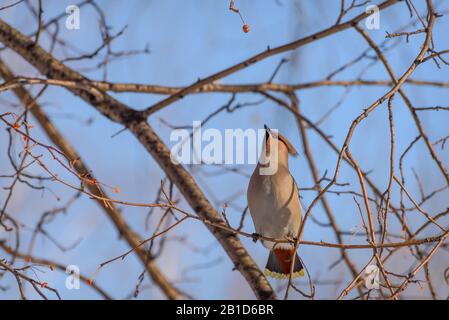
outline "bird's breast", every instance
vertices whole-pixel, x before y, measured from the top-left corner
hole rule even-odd
[[[268,196],[269,195],[272,193],[272,182],[270,176],[264,176],[262,179],[262,189],[264,194]]]

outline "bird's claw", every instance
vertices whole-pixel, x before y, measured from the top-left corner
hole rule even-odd
[[[252,239],[255,244],[259,239],[260,239],[261,235],[257,233],[253,233],[252,235]]]

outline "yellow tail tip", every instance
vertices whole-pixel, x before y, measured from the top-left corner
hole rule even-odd
[[[279,273],[277,272],[271,271],[267,269],[265,269],[264,272],[265,275],[271,277],[275,279],[289,279],[290,275],[290,274]],[[295,278],[299,278],[304,276],[304,269],[300,269],[302,270],[292,273],[292,279]]]

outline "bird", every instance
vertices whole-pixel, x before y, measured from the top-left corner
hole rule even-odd
[[[296,157],[298,153],[291,143],[284,136],[264,125],[265,129],[264,140],[260,157],[255,169],[250,178],[247,191],[248,207],[257,233],[253,234],[256,242],[259,236],[276,239],[296,239],[302,219],[302,209],[300,201],[298,188],[294,179],[289,170],[288,160],[289,154]],[[294,244],[290,242],[275,242],[262,239],[262,245],[270,251],[264,274],[275,279],[289,279],[293,257],[295,256],[292,278],[304,277],[304,268],[296,252]],[[268,174],[262,170],[268,166],[275,167],[273,171]]]

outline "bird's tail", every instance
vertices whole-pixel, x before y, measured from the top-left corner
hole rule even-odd
[[[304,277],[304,269],[302,264],[295,250],[293,249],[272,249],[270,253],[264,272],[264,274],[273,278],[280,279],[289,279],[290,272],[292,260],[295,254],[295,259],[292,278]]]

